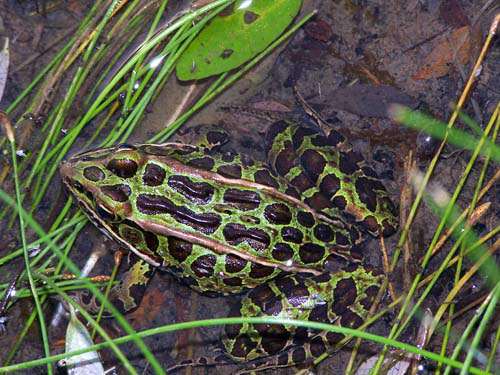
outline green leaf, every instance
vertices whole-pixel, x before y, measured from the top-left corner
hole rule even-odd
[[[237,67],[249,60],[264,49],[275,39],[279,36],[292,21],[299,11],[302,1],[298,0],[237,0],[218,15],[204,28],[179,59],[177,67],[177,77],[181,80],[201,79],[228,71]]]

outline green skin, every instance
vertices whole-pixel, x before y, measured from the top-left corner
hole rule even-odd
[[[382,277],[361,266],[338,271],[349,264],[361,264],[363,257],[359,227],[375,236],[389,235],[396,230],[397,222],[394,207],[377,175],[337,132],[327,137],[289,122],[279,121],[271,125],[266,141],[266,149],[271,167],[238,154],[221,153],[212,147],[178,144],[122,146],[86,152],[73,157],[60,167],[65,186],[92,222],[107,235],[143,259],[126,276],[127,281],[114,290],[114,296],[125,312],[135,307],[138,296],[143,290],[152,271],[151,266],[168,270],[197,291],[208,294],[233,294],[257,287],[243,298],[238,315],[253,316],[272,314],[251,306],[252,293],[269,287],[277,302],[287,304],[287,294],[304,291],[314,298],[290,310],[290,318],[318,319],[328,322],[347,320],[347,326],[360,326]],[[321,332],[307,338],[316,341],[316,345],[301,343],[301,353],[289,349],[295,333],[279,351],[264,349],[266,341],[256,337],[251,325],[224,335],[223,343],[229,355],[235,360],[242,361],[268,356],[277,359],[281,350],[292,354],[274,365],[289,365],[310,360],[321,350],[326,350],[338,341]],[[309,316],[317,297],[337,311],[348,311],[349,320],[339,313]],[[349,279],[356,292],[346,299],[332,292],[339,281]],[[221,132],[208,132],[203,142],[214,145],[226,142]],[[274,285],[282,280],[291,290],[281,293]],[[287,327],[287,333],[295,329]]]

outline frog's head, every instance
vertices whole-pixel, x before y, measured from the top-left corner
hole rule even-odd
[[[60,170],[65,187],[92,222],[101,228],[106,223],[117,223],[127,218],[130,214],[131,207],[130,200],[134,183],[140,162],[140,157],[134,146],[123,145],[112,148],[88,151],[74,156],[61,164]]]
[[[150,191],[155,192],[160,189],[166,172],[156,164],[148,163],[148,155],[135,146],[121,145],[116,147],[89,151],[74,156],[61,164],[60,169],[64,185],[92,223],[108,236],[154,265],[160,264],[156,254],[158,246],[157,236],[142,225],[135,210],[138,186],[149,184]]]

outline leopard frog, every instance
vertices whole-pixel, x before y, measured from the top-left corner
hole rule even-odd
[[[178,143],[127,145],[89,151],[76,155],[61,165],[61,172],[65,186],[88,217],[100,230],[146,262],[134,273],[140,275],[144,286],[149,265],[170,271],[194,289],[207,294],[233,294],[254,288],[243,299],[237,314],[273,314],[254,307],[265,296],[273,297],[277,304],[284,304],[297,313],[307,310],[313,320],[330,321],[351,319],[349,326],[358,326],[373,295],[373,287],[380,285],[380,277],[361,265],[364,250],[359,228],[375,236],[385,236],[394,232],[397,226],[394,207],[376,173],[339,133],[333,131],[327,136],[283,119],[272,124],[268,130],[265,142],[268,164],[256,161],[244,155],[220,152],[215,148]],[[290,335],[278,351],[263,349],[267,341],[249,339],[247,333],[256,327],[249,326],[237,332],[231,327],[224,332],[226,351],[236,360],[246,360],[274,354],[290,345],[289,340],[304,342],[308,335]],[[213,131],[206,134],[205,142],[209,144],[225,143],[222,133]],[[300,305],[299,300],[310,304],[315,298],[322,301],[317,309]],[[315,350],[310,345],[305,356],[286,360],[288,364],[310,356]],[[135,306],[129,294],[129,302],[123,302],[125,310]]]

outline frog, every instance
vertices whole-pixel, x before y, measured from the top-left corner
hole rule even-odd
[[[362,324],[385,276],[364,264],[364,232],[376,237],[389,236],[397,230],[398,222],[395,207],[386,189],[374,170],[340,133],[332,129],[327,135],[287,119],[272,122],[266,133],[264,145],[268,161],[262,162],[242,154],[221,151],[218,146],[227,142],[223,132],[208,131],[202,142],[195,144],[172,142],[161,144],[124,144],[109,148],[91,150],[76,155],[61,164],[60,170],[64,186],[90,220],[106,235],[141,259],[125,277],[130,281],[115,288],[115,297],[125,312],[138,306],[133,290],[143,290],[154,268],[166,270],[197,292],[212,296],[243,294],[238,306],[230,312],[230,316],[279,316],[325,322],[355,328]],[[312,361],[339,341],[341,335],[285,326],[281,328],[248,324],[224,327],[222,337],[223,347],[228,356],[239,362],[259,361],[261,368],[285,366]]]

